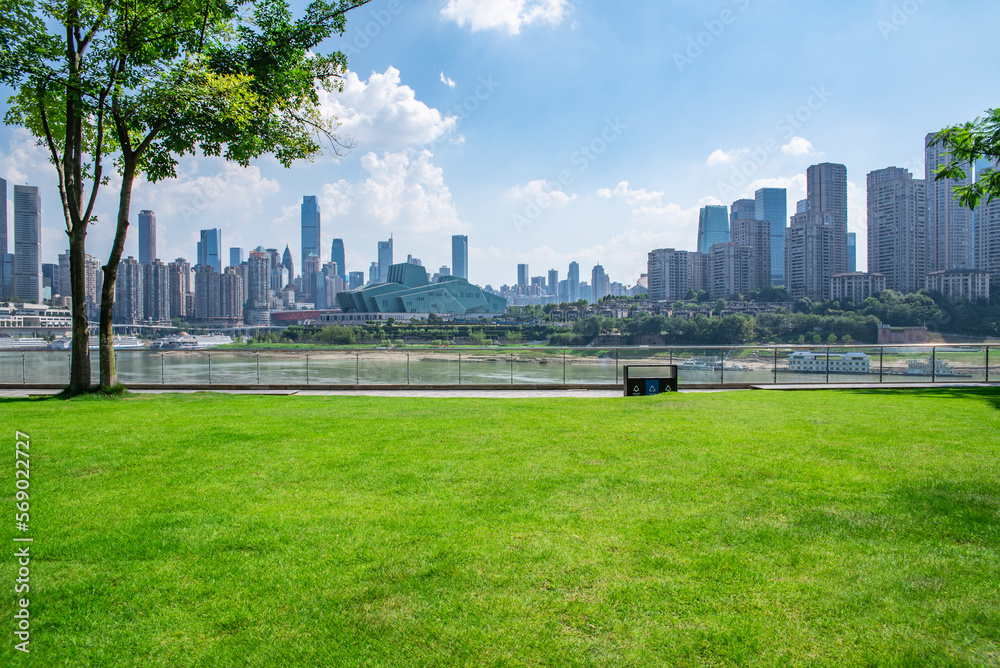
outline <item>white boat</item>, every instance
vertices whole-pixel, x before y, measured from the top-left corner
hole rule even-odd
[[[34,350],[45,349],[49,346],[49,342],[42,338],[30,337],[18,337],[0,336],[0,349],[7,350]]]
[[[959,377],[971,377],[971,374],[959,373],[954,366],[942,360],[935,360],[932,371],[931,361],[924,359],[908,359],[907,364],[906,375],[924,376]]]
[[[145,347],[144,342],[136,337],[132,336],[113,336],[113,347],[115,350],[126,349],[141,349]],[[90,350],[99,350],[99,341],[98,337],[91,337],[89,346]]]
[[[690,360],[686,360],[678,364],[678,370],[713,371],[718,370],[719,362],[717,357],[695,357]]]
[[[227,335],[217,334],[192,336],[182,332],[182,333],[158,339],[150,345],[150,350],[203,350],[233,343],[233,339]]]

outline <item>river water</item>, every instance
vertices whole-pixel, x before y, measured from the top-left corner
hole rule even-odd
[[[385,384],[462,385],[489,384],[621,383],[624,365],[679,363],[701,357],[719,357],[723,351],[643,349],[497,349],[475,350],[401,348],[386,350],[268,351],[172,351],[122,350],[117,353],[119,377],[123,383],[192,384],[313,384],[322,385]],[[905,375],[908,359],[931,360],[931,348],[894,350],[874,348],[862,351],[871,356],[871,373],[859,374],[794,373],[787,371],[787,357],[793,349],[770,349],[748,348],[733,352],[724,370],[679,369],[681,384],[854,383],[880,381],[880,358],[882,380],[895,382],[930,382],[932,377]],[[0,351],[0,383],[68,383],[69,359],[68,351]],[[937,381],[982,381],[986,379],[987,349],[938,349],[934,355],[961,375],[937,377]],[[1000,380],[1000,351],[991,350],[990,380]],[[98,358],[95,351],[92,356],[94,381],[98,378]]]

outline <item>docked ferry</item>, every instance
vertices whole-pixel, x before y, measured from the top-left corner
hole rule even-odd
[[[49,346],[49,342],[44,339],[35,337],[12,337],[4,335],[0,335],[0,350],[35,350],[44,349]]]

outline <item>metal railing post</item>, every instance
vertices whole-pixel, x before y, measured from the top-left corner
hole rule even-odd
[[[210,352],[208,356],[209,378],[209,385],[212,385],[212,355]]]
[[[778,353],[778,349],[776,348],[774,349],[773,364],[773,372],[774,384],[777,384],[777,369]]]
[[[26,384],[26,353],[22,353],[22,384]]]
[[[932,383],[936,383],[936,347],[932,347],[932,357],[931,361],[932,373]]]
[[[620,349],[616,348],[615,350],[616,356],[615,358],[616,362],[616,384],[620,383],[619,382],[619,353]]]
[[[310,384],[309,371],[309,356],[307,352],[306,357],[306,384],[308,385]]]
[[[161,385],[165,385],[165,375],[164,360],[165,354],[161,352]]]
[[[830,385],[830,365],[829,363],[830,351],[828,346],[826,349],[826,380],[825,384]]]
[[[356,385],[360,385],[360,353],[356,351]]]
[[[459,373],[458,378],[458,384],[461,385],[462,383],[462,357],[461,353],[459,353],[458,358],[458,369]]]
[[[408,352],[406,355],[406,365],[407,381],[407,385],[411,384],[410,383],[410,356]]]
[[[986,363],[985,380],[986,384],[990,382],[990,346],[986,346]]]
[[[725,385],[725,364],[726,356],[725,349],[721,349],[721,369],[720,384]]]
[[[260,354],[258,353],[257,352],[256,359],[257,384],[259,385],[260,383]]]
[[[880,348],[880,353],[879,376],[879,384],[883,383],[884,366],[883,362],[884,352],[884,348]]]
[[[563,385],[566,385],[566,381],[567,375],[566,370],[567,356],[567,352],[564,348],[563,355]]]
[[[510,354],[510,384],[513,385],[513,376],[514,356],[512,352]]]

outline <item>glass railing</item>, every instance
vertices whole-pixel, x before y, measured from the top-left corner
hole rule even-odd
[[[536,347],[341,349],[298,351],[274,350],[149,351],[127,350],[117,351],[118,376],[124,385],[348,386],[352,385],[433,386],[560,386],[565,385],[620,386],[627,364],[676,364],[681,386],[741,386],[787,384],[911,384],[957,382],[1000,382],[1000,345],[923,345],[885,346],[684,346],[670,347],[570,348]],[[66,351],[22,351],[0,350],[0,385],[59,385],[68,382],[71,355]],[[91,358],[95,383],[99,373],[97,352]]]

